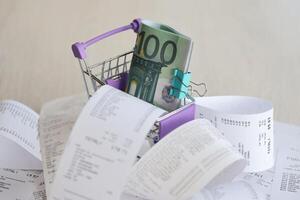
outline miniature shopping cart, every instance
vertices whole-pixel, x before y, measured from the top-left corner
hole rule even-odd
[[[128,51],[120,55],[108,59],[95,64],[89,65],[87,59],[87,53],[86,51],[88,47],[108,37],[127,30],[132,30],[137,33],[141,25],[141,19],[135,19],[129,25],[123,26],[95,37],[85,42],[78,42],[72,45],[72,49],[74,56],[78,59],[84,82],[85,88],[89,97],[101,86],[107,84],[124,91],[127,84],[128,76],[133,50]],[[147,136],[152,139],[154,143],[166,135],[171,131],[181,125],[195,118],[195,105],[192,103],[193,101],[192,95],[187,94],[182,107],[168,114],[157,120],[153,129]],[[204,95],[207,91],[204,83],[197,84],[192,82],[190,83],[200,86],[204,86]],[[200,96],[200,94],[190,86],[186,86],[189,88],[189,92],[194,92]]]

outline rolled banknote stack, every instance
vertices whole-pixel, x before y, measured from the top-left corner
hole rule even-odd
[[[192,43],[191,39],[168,26],[147,20],[142,20],[141,26],[137,36],[136,42],[129,74],[129,78],[127,88],[128,93],[164,109],[170,111],[177,109],[180,105],[180,100],[173,96],[169,95],[169,91],[171,86],[172,74],[175,68],[187,73],[192,50]]]

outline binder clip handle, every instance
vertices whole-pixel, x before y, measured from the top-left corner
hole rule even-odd
[[[207,87],[205,83],[204,82],[198,83],[196,83],[192,81],[190,81],[191,85],[189,86],[189,90],[191,94],[196,93],[197,96],[201,97],[205,96],[208,90],[207,91]],[[201,93],[197,90],[199,89],[194,89],[192,85],[197,86],[195,87],[199,87],[203,88],[200,90],[204,91],[200,94]]]

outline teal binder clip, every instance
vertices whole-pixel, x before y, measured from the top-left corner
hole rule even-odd
[[[184,72],[178,69],[175,69],[173,72],[173,78],[171,82],[171,88],[169,91],[169,95],[174,96],[179,99],[182,99],[186,97],[188,90],[189,84],[190,86],[191,73],[189,72],[184,73]]]

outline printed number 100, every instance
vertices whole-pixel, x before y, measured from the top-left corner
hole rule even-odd
[[[160,46],[160,42],[157,36],[156,36],[152,34],[148,35],[145,39],[145,32],[143,31],[140,33],[139,34],[140,40],[140,44],[138,48],[137,52],[139,55],[142,49],[143,49],[145,57],[149,59],[151,59],[155,57],[159,52]],[[164,64],[168,65],[172,63],[173,63],[176,57],[177,51],[177,47],[175,42],[168,40],[165,42],[164,42],[160,51],[160,59],[163,65]],[[153,52],[149,52],[148,48],[149,42],[150,42],[153,41],[154,47],[154,48]],[[172,48],[171,56],[167,54],[167,55],[169,58],[168,60],[166,57],[166,50],[169,45],[170,47],[168,48]]]

